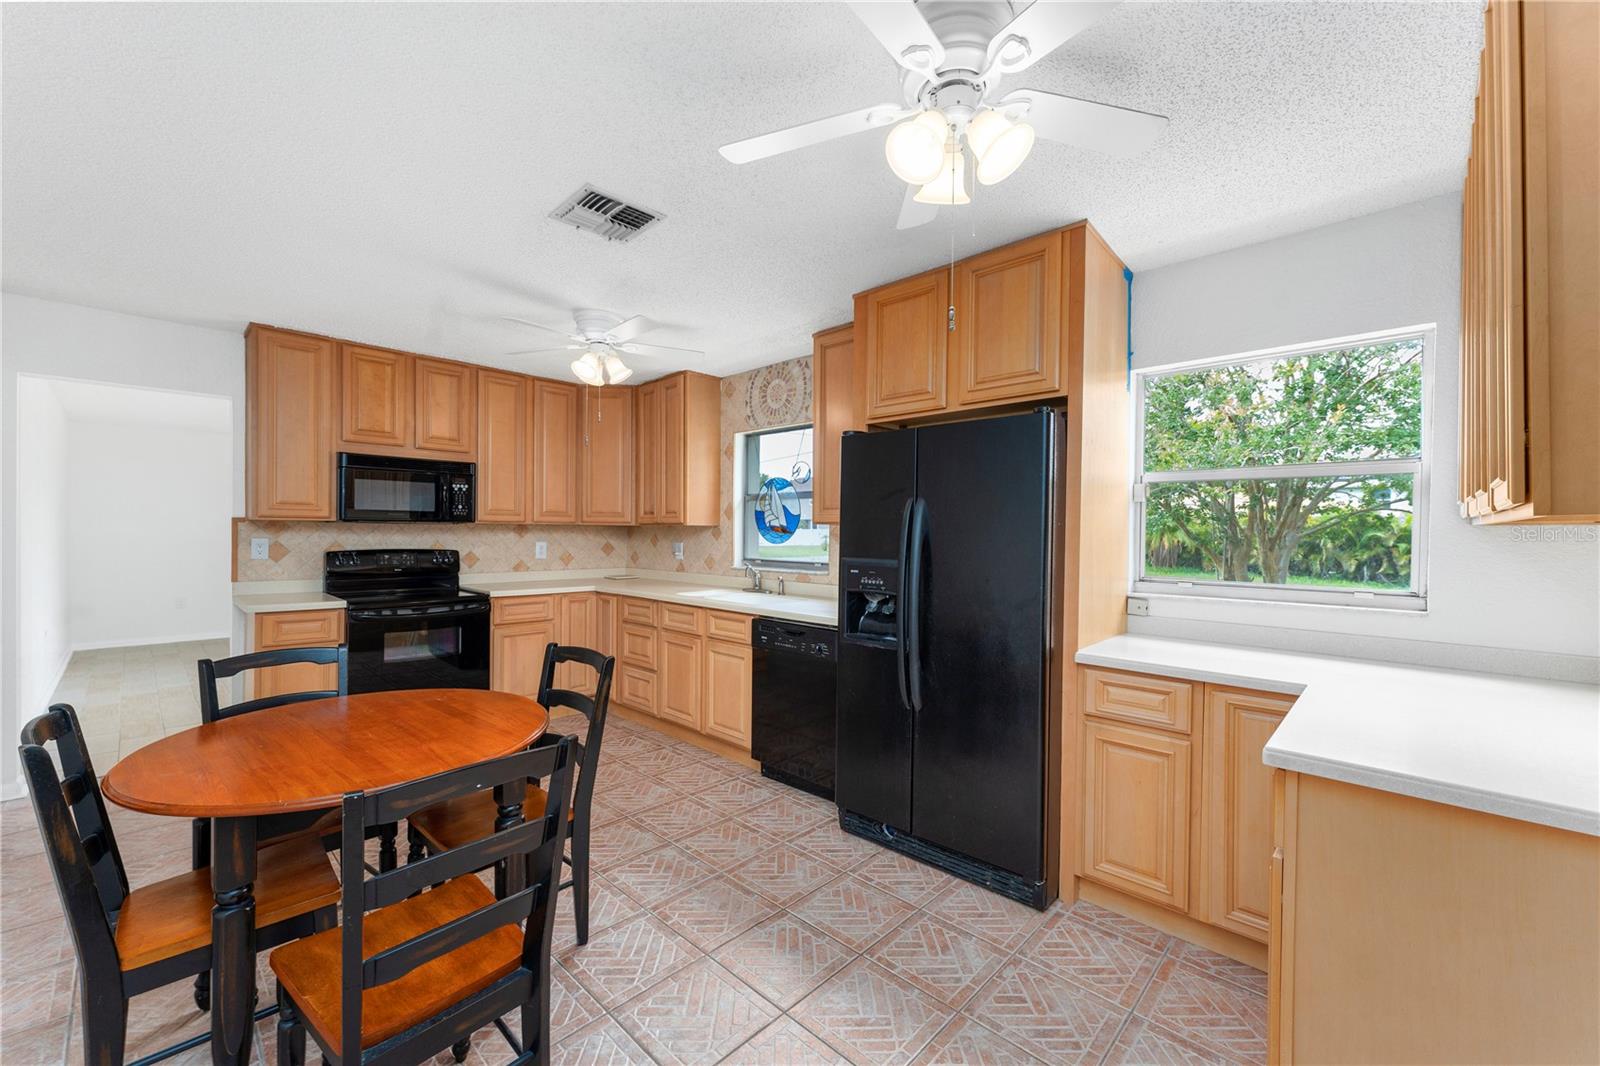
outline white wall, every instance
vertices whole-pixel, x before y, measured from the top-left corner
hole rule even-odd
[[[1129,618],[1129,631],[1563,677],[1592,678],[1600,648],[1600,542],[1593,527],[1476,527],[1460,517],[1456,506],[1459,381],[1459,197],[1447,196],[1136,275],[1133,291],[1134,363],[1143,368],[1407,326],[1436,323],[1437,340],[1425,446],[1430,469],[1427,580],[1428,609],[1425,613],[1152,596],[1149,618]]]
[[[17,593],[21,602],[29,605],[27,624],[18,628],[18,689],[22,705],[37,714],[44,710],[71,653],[71,640],[67,601],[67,523],[64,470],[66,427],[64,412],[47,380],[27,377],[20,382],[17,462],[20,473],[17,496],[17,528],[19,568]],[[9,748],[16,731],[9,728],[4,740]]]
[[[66,517],[68,624],[74,649],[135,645],[228,636],[231,618],[231,432],[203,429],[68,419]],[[142,390],[120,390],[137,396]]]
[[[233,414],[232,513],[243,514],[244,382],[244,342],[241,334],[65,304],[9,293],[0,294],[0,473],[0,797],[20,794],[20,782],[13,738],[17,736],[24,710],[19,684],[17,506],[18,470],[18,375],[36,375],[141,386],[224,397],[231,401]]]

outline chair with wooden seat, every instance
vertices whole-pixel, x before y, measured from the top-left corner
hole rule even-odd
[[[588,941],[590,866],[589,857],[592,796],[598,769],[615,659],[593,650],[550,643],[546,649],[537,699],[549,712],[563,706],[577,711],[589,721],[586,738],[578,744],[578,779],[571,807],[571,857],[562,859],[572,867],[572,878],[559,887],[573,891],[574,914],[578,944]],[[494,824],[495,810],[487,796],[480,796],[432,806],[418,813],[408,821],[408,863],[431,851],[454,847],[485,836]],[[595,670],[597,678],[593,696],[553,686],[556,667],[565,662],[577,662]],[[524,816],[530,819],[541,816],[548,800],[538,781],[530,781],[524,805]]]
[[[545,742],[526,751],[378,791],[346,795],[342,809],[342,926],[280,948],[269,959],[278,983],[278,1066],[302,1066],[308,1030],[330,1066],[419,1063],[450,1047],[460,1062],[473,1031],[496,1022],[520,1063],[549,1063],[550,954],[561,853],[567,828],[575,737],[547,737]],[[365,826],[396,821],[432,803],[491,795],[498,817],[486,837],[370,877],[359,856]],[[525,821],[521,810],[527,780],[549,776],[549,801],[542,817]],[[493,865],[501,892],[491,892],[475,873]],[[521,1010],[520,1035],[515,1037],[500,1018],[517,1007]]]
[[[130,888],[109,816],[73,707],[58,703],[23,727],[19,752],[28,787],[78,961],[85,1062],[122,1063],[125,1045],[128,1004],[131,997],[210,970],[213,896],[209,868],[191,871],[145,886]],[[258,877],[254,884],[258,947],[271,947],[334,926],[340,887],[326,853],[314,837],[301,835],[263,849],[258,856]],[[140,1064],[158,1061],[210,1040],[208,1032],[141,1059]],[[47,745],[54,746],[60,773]]]

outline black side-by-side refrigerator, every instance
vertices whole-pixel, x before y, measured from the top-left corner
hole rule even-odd
[[[840,631],[837,676],[838,735],[836,797],[844,828],[1041,909],[1055,898],[1057,860],[1052,762],[1060,691],[1055,589],[1060,552],[1057,485],[1064,416],[1042,409],[1024,414],[900,430],[846,434],[842,444]]]

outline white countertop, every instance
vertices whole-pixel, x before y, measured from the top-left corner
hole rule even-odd
[[[264,613],[310,610],[344,609],[345,601],[317,590],[298,590],[294,591],[237,593],[232,597],[235,608],[248,615]]]
[[[1086,647],[1075,656],[1078,663],[1298,695],[1294,706],[1266,745],[1262,759],[1266,765],[1600,837],[1600,687],[1124,634]]]

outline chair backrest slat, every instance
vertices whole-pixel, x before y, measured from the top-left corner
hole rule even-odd
[[[586,839],[592,807],[592,800],[609,704],[609,698],[616,660],[595,650],[574,646],[562,646],[552,642],[546,648],[538,696],[539,702],[553,713],[556,707],[566,707],[577,711],[588,720],[587,736],[577,744],[578,777],[572,802],[574,814],[572,832],[581,839]],[[596,683],[593,696],[553,686],[556,667],[563,662],[578,662],[596,671]]]
[[[364,908],[369,910],[394,904],[424,889],[434,887],[458,876],[482,870],[515,855],[522,854],[545,843],[556,830],[551,818],[547,816],[505,831],[493,834],[474,843],[439,853],[425,859],[410,861],[394,870],[380,873],[365,882]]]
[[[491,905],[471,912],[367,958],[363,964],[361,983],[364,989],[386,984],[503,926],[521,922],[529,917],[544,891],[544,885],[534,885],[523,889]]]
[[[200,659],[197,664],[202,722],[208,723],[261,710],[309,700],[348,694],[348,648],[342,644],[336,647],[291,648],[254,652],[217,660]],[[337,665],[336,689],[308,692],[285,693],[237,703],[224,707],[219,706],[218,679],[230,678],[249,671],[294,664]]]
[[[529,779],[547,776],[556,771],[558,759],[571,758],[570,753],[563,755],[554,744],[532,749],[398,785],[363,797],[363,817],[370,824],[392,823],[426,807],[502,785],[520,784]]]

